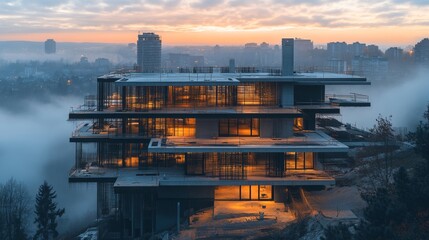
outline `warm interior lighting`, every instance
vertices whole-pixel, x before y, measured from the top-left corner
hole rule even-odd
[[[302,131],[304,129],[303,126],[304,125],[303,122],[303,118],[294,118],[294,123],[293,130],[296,131]]]

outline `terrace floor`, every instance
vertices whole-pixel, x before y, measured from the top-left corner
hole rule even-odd
[[[327,186],[335,184],[335,180],[323,171],[311,169],[303,170],[290,170],[286,172],[286,176],[282,178],[278,177],[254,176],[247,176],[247,179],[241,180],[222,180],[217,177],[195,176],[185,175],[183,170],[166,169],[154,171],[133,169],[129,168],[125,169],[99,168],[90,170],[82,169],[74,170],[69,177],[69,182],[103,182],[101,181],[114,182],[114,188],[156,187],[163,186],[223,186],[246,185],[267,185],[290,186]]]

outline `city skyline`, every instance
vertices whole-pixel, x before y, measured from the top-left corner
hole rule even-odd
[[[215,1],[132,1],[116,3],[106,0],[90,4],[82,1],[20,1],[11,0],[0,3],[0,17],[2,21],[0,41],[18,40],[33,41],[43,41],[49,37],[61,42],[95,42],[124,43],[135,42],[135,37],[138,32],[157,32],[163,39],[164,45],[240,45],[247,42],[267,42],[271,44],[280,44],[277,40],[284,36],[312,39],[317,45],[335,41],[353,42],[357,41],[383,45],[403,45],[414,44],[424,38],[429,29],[429,21],[424,17],[429,7],[429,2],[416,0],[412,1],[389,0],[380,2],[344,0],[334,3],[318,0],[297,1],[293,0],[285,1],[268,0],[253,2],[235,0]]]

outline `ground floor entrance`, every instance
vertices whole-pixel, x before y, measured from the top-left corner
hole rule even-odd
[[[227,200],[231,201],[238,200],[248,201],[250,200],[254,201],[263,200],[270,201],[268,200],[273,200],[273,196],[274,194],[272,185],[241,185],[239,186],[219,186],[215,187],[215,200]]]

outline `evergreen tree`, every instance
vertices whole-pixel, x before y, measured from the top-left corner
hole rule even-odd
[[[427,109],[424,114],[424,121],[420,122],[419,126],[418,126],[415,134],[416,140],[416,151],[422,155],[428,162],[429,160],[429,105],[428,103],[427,108]]]
[[[39,188],[36,198],[35,212],[36,216],[34,223],[38,224],[37,225],[37,230],[34,239],[38,239],[47,240],[55,238],[58,236],[57,227],[57,217],[61,217],[64,213],[66,209],[58,209],[57,205],[54,201],[56,197],[56,193],[50,185],[45,181]]]

